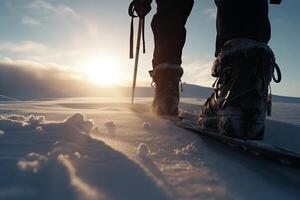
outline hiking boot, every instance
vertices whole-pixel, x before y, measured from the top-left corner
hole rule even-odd
[[[221,134],[228,136],[248,140],[246,139],[262,140],[264,136],[265,123],[266,117],[266,111],[270,114],[271,104],[271,95],[268,95],[268,88],[273,76],[274,82],[280,82],[281,74],[278,65],[276,64],[274,54],[268,45],[253,40],[245,39],[235,39],[226,43],[216,59],[213,67],[212,74],[217,79],[214,85],[215,91],[203,106],[199,113],[199,123],[203,129],[211,129]],[[277,69],[278,79],[274,78],[274,69]]]
[[[178,106],[180,97],[179,92],[179,85],[181,78],[183,74],[183,69],[179,65],[173,64],[164,63],[155,67],[153,71],[150,71],[150,74],[153,80],[153,84],[155,88],[155,92],[153,101],[152,106],[153,112],[158,115],[165,116],[174,116],[178,115]]]

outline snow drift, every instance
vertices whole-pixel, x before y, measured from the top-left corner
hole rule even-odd
[[[55,200],[75,199],[84,200],[119,199],[169,199],[145,173],[141,168],[122,154],[109,147],[102,142],[92,139],[89,135],[94,125],[94,121],[85,119],[85,115],[77,113],[66,118],[64,121],[56,122],[47,121],[46,117],[39,115],[16,115],[6,114],[0,116],[0,161],[1,165],[0,170],[0,199],[11,200],[30,200],[34,199]]]

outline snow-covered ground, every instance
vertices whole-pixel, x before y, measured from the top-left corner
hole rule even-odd
[[[58,199],[96,199],[152,199],[293,199],[300,199],[300,170],[256,157],[236,150],[212,140],[178,128],[168,121],[154,117],[149,110],[150,99],[139,99],[136,105],[130,106],[129,99],[89,98],[70,98],[68,99],[47,99],[23,102],[17,101],[3,101],[0,105],[0,199],[7,200]],[[267,124],[266,142],[295,151],[300,152],[300,104],[292,104],[274,103],[273,117]],[[197,110],[202,101],[195,99],[184,99],[181,108],[191,111]]]

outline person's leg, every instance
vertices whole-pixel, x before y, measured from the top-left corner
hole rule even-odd
[[[188,17],[189,16],[193,6],[194,0],[157,0],[157,12],[152,21],[152,28],[154,35],[155,47],[153,59],[153,71],[151,71],[151,75],[154,83],[155,83],[155,92],[152,107],[155,114],[162,115],[178,115],[179,93],[179,83],[184,71],[181,66],[182,60],[181,61],[183,47],[185,43],[186,33],[185,25]]]
[[[219,0],[217,4],[218,11],[217,16],[217,27],[216,50],[216,57],[220,51],[221,47],[227,42],[232,39],[239,38],[244,38],[251,39],[255,40],[259,42],[268,43],[270,39],[271,35],[271,31],[270,24],[268,16],[268,0],[243,0],[245,1],[237,0]]]
[[[216,58],[213,69],[213,76],[217,78],[215,86],[214,92],[201,109],[199,113],[199,124],[202,128],[207,129],[214,130],[218,133],[247,140],[248,139],[262,140],[264,136],[266,113],[270,111],[270,98],[268,98],[268,88],[275,68],[279,72],[275,59],[274,54],[271,49],[267,44],[270,39],[270,25],[268,15],[268,0],[216,0],[218,8],[217,25]]]
[[[153,58],[153,65],[154,69],[158,64],[167,63],[181,65],[182,61],[181,59],[183,46],[184,46],[186,37],[186,31],[185,26],[188,16],[189,16],[193,6],[194,0],[157,0],[157,12],[153,18],[151,25],[153,31],[155,44],[155,48]]]

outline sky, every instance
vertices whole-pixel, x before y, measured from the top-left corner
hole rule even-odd
[[[130,86],[133,72],[133,60],[129,60],[129,37],[130,19],[127,12],[130,1],[124,0],[27,0],[0,0],[0,64],[20,65],[25,67],[29,65],[59,68],[59,69],[82,72],[89,80],[101,85],[112,84],[126,86]],[[282,70],[283,80],[280,84],[272,84],[273,90],[275,94],[300,97],[299,85],[300,63],[299,59],[300,49],[298,38],[300,34],[299,14],[300,0],[284,0],[280,6],[270,5],[270,18],[272,26],[272,37],[270,45],[276,55],[277,61]],[[184,49],[182,66],[185,71],[183,82],[207,86],[211,86],[214,80],[210,75],[214,54],[215,37],[216,33],[215,26],[216,9],[213,0],[196,0],[193,10],[187,24],[187,41]],[[146,45],[147,51],[145,55],[141,55],[138,74],[138,85],[149,86],[151,81],[147,71],[151,69],[151,63],[153,48],[153,37],[150,27],[151,18],[155,12],[156,3],[152,3],[153,10],[146,18]]]

